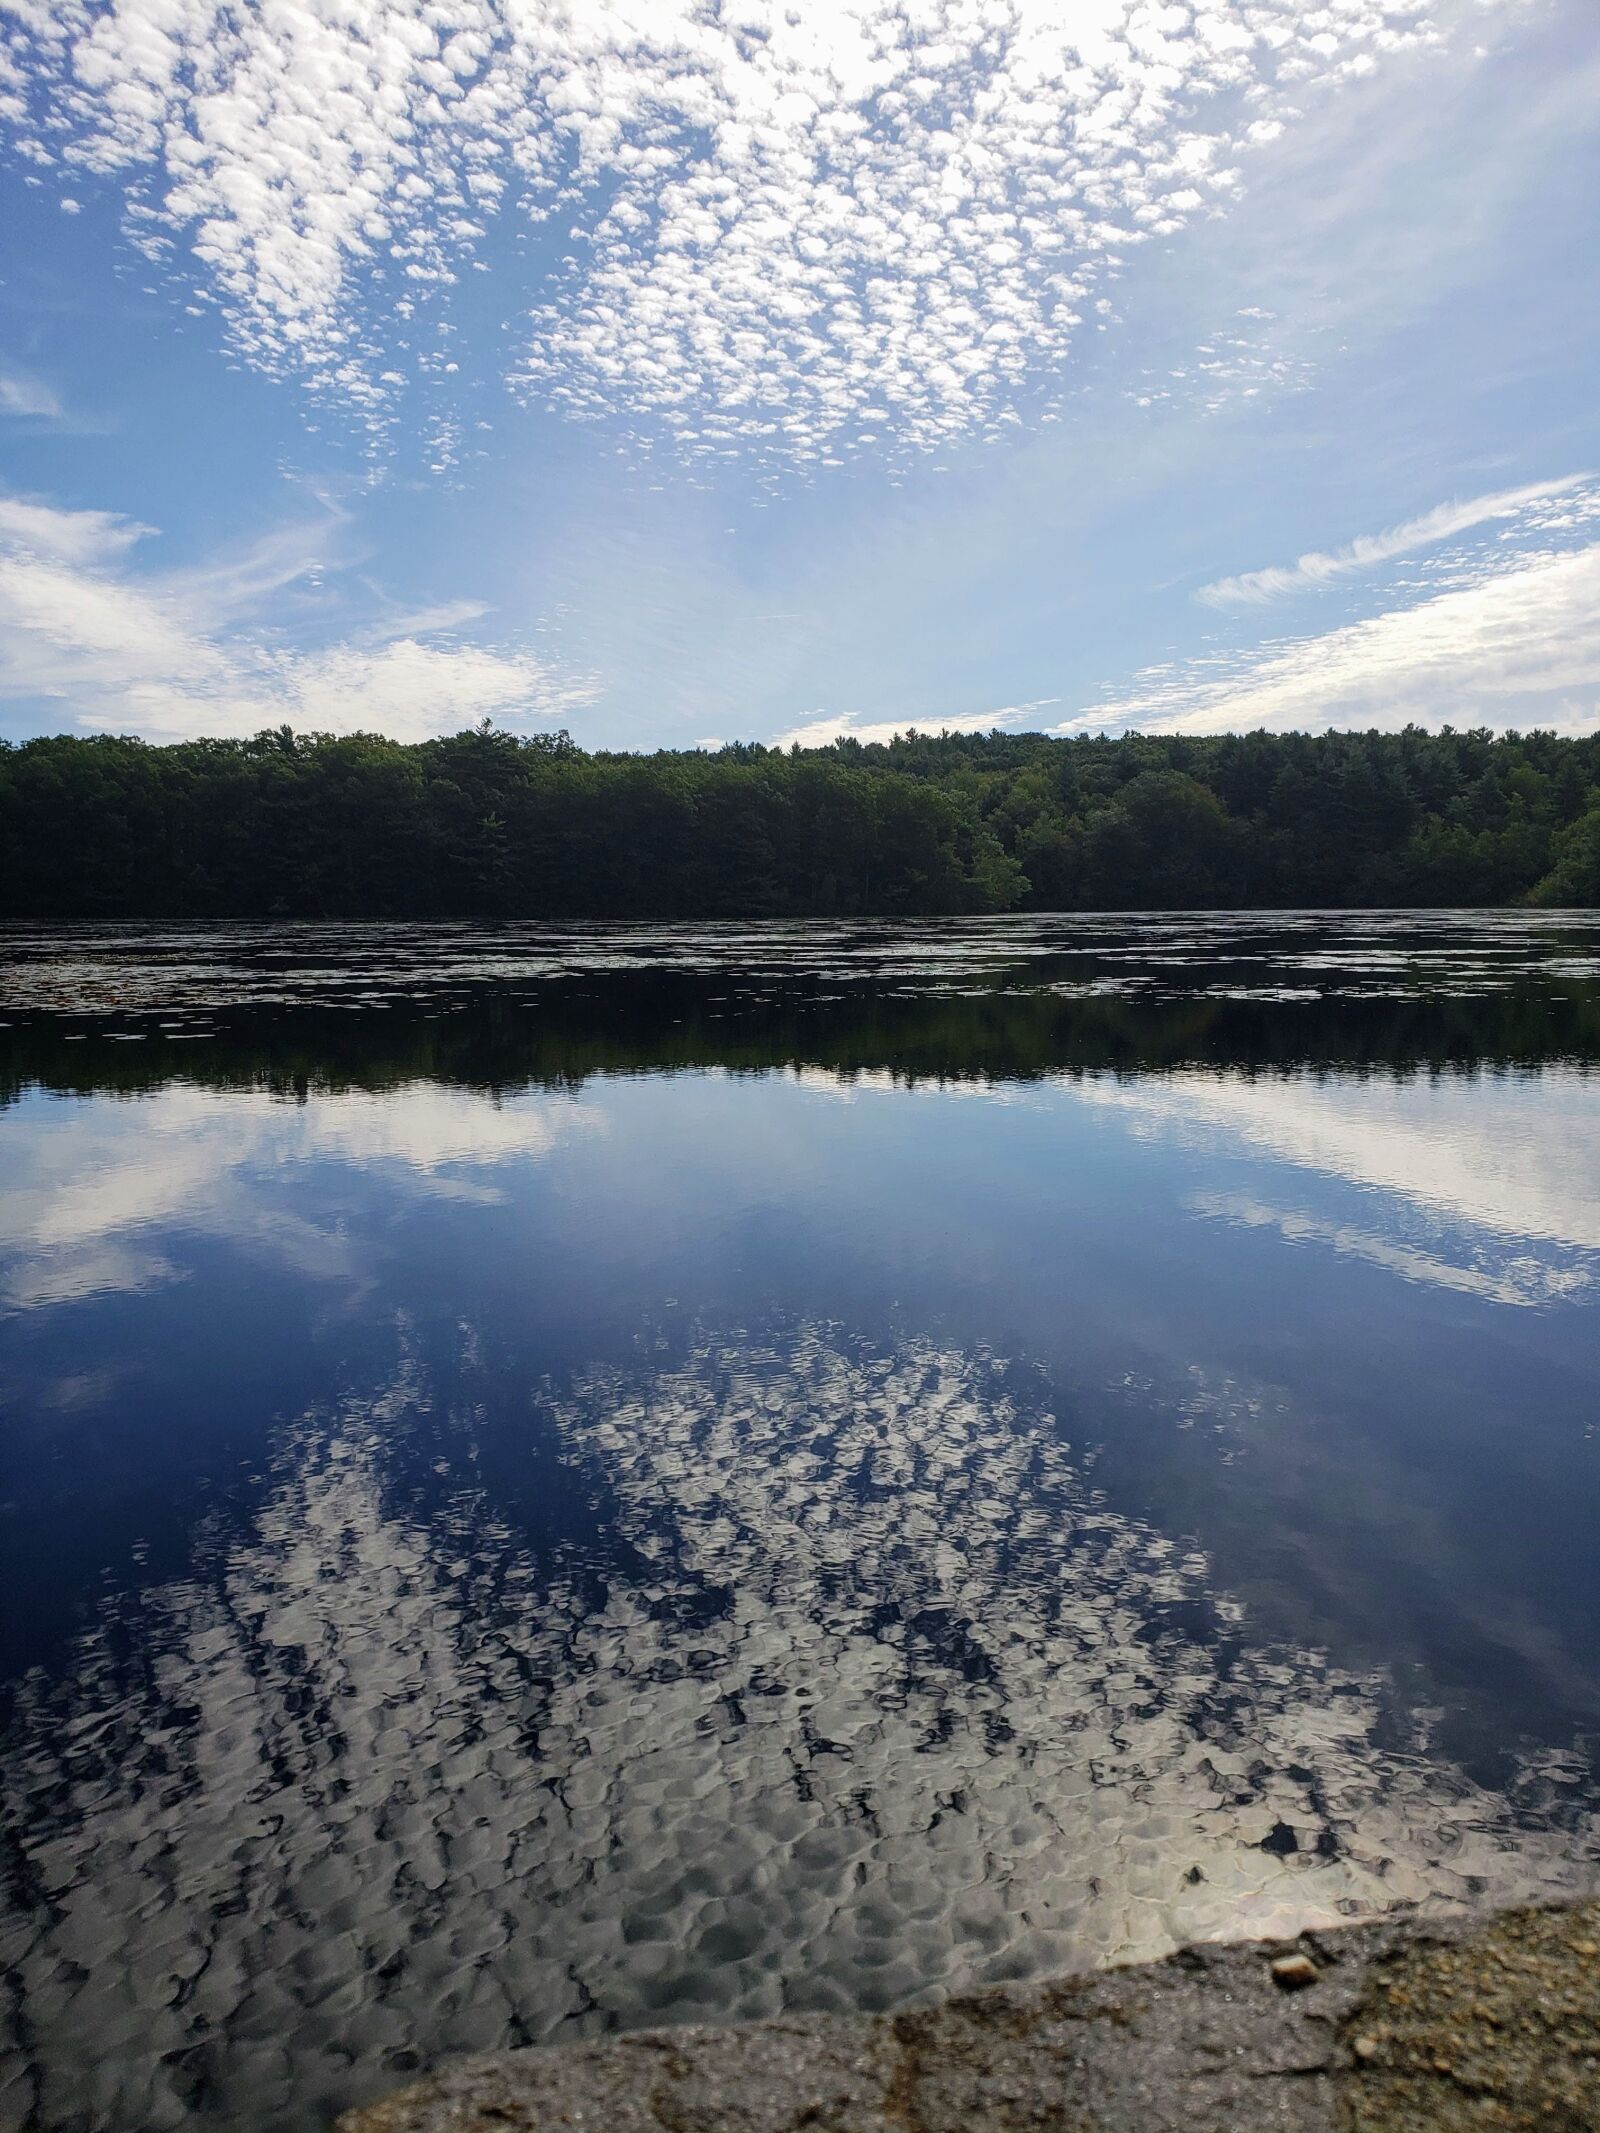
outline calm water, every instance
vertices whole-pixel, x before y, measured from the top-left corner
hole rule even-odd
[[[9,2077],[0,2117],[60,2133],[309,2128],[432,2056],[634,2024],[866,2004],[1444,1896],[1553,1890],[1595,1880],[1600,1816],[1600,921],[1451,914],[642,930],[298,928],[0,936],[0,1399],[4,1406],[4,1786],[11,1819],[0,1948]]]

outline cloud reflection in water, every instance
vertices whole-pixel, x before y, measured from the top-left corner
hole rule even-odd
[[[476,1487],[454,1488],[430,1515],[398,1507],[389,1472],[406,1440],[446,1427],[470,1448],[478,1411],[434,1415],[429,1370],[412,1356],[384,1389],[287,1430],[254,1522],[198,1551],[193,1574],[112,1609],[54,1685],[34,1677],[3,1778],[27,1812],[26,1862],[6,1924],[20,2041],[47,2071],[37,2116],[53,2128],[180,2125],[191,2098],[224,2124],[286,2128],[395,2077],[415,2036],[434,2053],[530,2042],[569,2025],[753,2015],[784,2006],[888,2005],[927,1990],[1164,1950],[1187,1935],[1279,1931],[1420,1897],[1556,1892],[1593,1868],[1598,1830],[1549,1754],[1495,1794],[1428,1752],[1427,1715],[1408,1711],[1382,1672],[1350,1673],[1313,1648],[1252,1644],[1244,1608],[1213,1586],[1204,1554],[1109,1506],[1057,1426],[996,1359],[922,1342],[886,1348],[816,1325],[702,1334],[674,1361],[588,1375],[549,1404],[565,1464],[614,1508],[605,1559],[539,1563]]]
[[[284,1204],[282,1185],[291,1172],[317,1162],[395,1171],[418,1192],[492,1205],[503,1193],[484,1173],[510,1161],[543,1158],[568,1134],[601,1128],[600,1112],[575,1098],[522,1092],[508,1101],[490,1101],[480,1093],[420,1081],[382,1093],[319,1090],[293,1102],[263,1091],[217,1091],[178,1084],[158,1087],[129,1105],[53,1104],[31,1123],[13,1186],[0,1204],[0,1253],[11,1260],[0,1282],[0,1301],[25,1310],[116,1292],[135,1293],[183,1276],[172,1233],[221,1237],[325,1279],[350,1279],[355,1269],[349,1240],[337,1220],[314,1221]]]

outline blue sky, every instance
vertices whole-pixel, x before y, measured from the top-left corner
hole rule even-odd
[[[488,716],[518,729],[564,724],[590,746],[677,747],[951,725],[1111,731],[1443,723],[1584,729],[1600,718],[1599,29],[1591,0],[654,0],[0,1],[0,733],[246,734],[268,724],[419,736]]]

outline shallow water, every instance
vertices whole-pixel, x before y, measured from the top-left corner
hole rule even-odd
[[[307,2128],[435,2055],[649,2022],[905,2001],[950,1987],[1447,1897],[1592,1885],[1600,1859],[1600,928],[1591,915],[1210,915],[872,926],[256,928],[0,935],[0,1301],[7,1848],[3,2122],[73,2129]]]

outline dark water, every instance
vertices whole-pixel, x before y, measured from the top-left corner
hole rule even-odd
[[[307,2128],[435,2055],[629,2024],[860,2004],[1444,1896],[1554,1890],[1594,1880],[1600,1835],[1600,924],[1592,918],[1441,915],[674,929],[270,929],[0,936],[0,1394],[4,1403],[5,2092],[0,2122],[71,2129]]]

